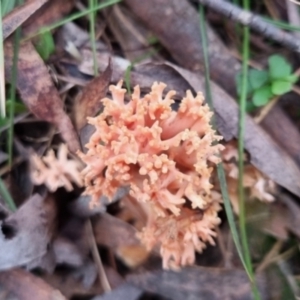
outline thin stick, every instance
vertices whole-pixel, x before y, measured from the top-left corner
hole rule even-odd
[[[107,292],[111,291],[111,287],[110,285],[104,269],[102,261],[97,247],[92,226],[91,221],[89,218],[86,225],[87,227],[87,233],[89,238],[89,242],[91,247],[93,258],[98,268],[98,271],[100,284],[105,292]]]
[[[300,52],[300,40],[297,39],[292,35],[286,32],[275,27],[267,22],[259,16],[248,11],[242,9],[234,5],[229,2],[221,0],[198,0],[198,2],[231,19],[244,25],[249,27],[254,30],[260,33],[264,36],[273,40],[285,46],[291,50],[296,52]]]

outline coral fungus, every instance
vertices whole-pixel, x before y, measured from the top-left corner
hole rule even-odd
[[[216,135],[210,124],[212,113],[204,102],[203,94],[199,93],[194,97],[189,90],[181,101],[178,111],[173,111],[171,107],[175,91],[170,91],[164,96],[165,83],[154,83],[150,93],[142,97],[138,85],[134,90],[130,101],[125,101],[126,90],[122,88],[122,81],[115,86],[109,86],[113,99],[105,98],[101,100],[104,106],[103,112],[99,116],[87,119],[96,129],[89,142],[86,146],[87,150],[86,154],[78,153],[87,166],[82,172],[86,188],[86,194],[92,195],[92,205],[96,204],[100,196],[105,195],[111,199],[119,186],[129,186],[131,196],[139,202],[148,215],[148,223],[139,236],[146,246],[151,249],[156,245],[160,245],[164,268],[176,267],[193,263],[195,258],[195,250],[201,252],[207,242],[214,245],[215,228],[220,222],[217,213],[220,208],[220,196],[210,190],[214,187],[210,182],[210,177],[213,170],[213,165],[219,162],[218,152],[223,149],[223,145],[216,143],[223,137]]]
[[[32,169],[31,176],[33,183],[39,185],[44,183],[51,192],[56,191],[59,187],[63,187],[69,191],[73,190],[72,182],[76,183],[80,188],[83,184],[83,181],[80,172],[82,168],[82,163],[76,160],[68,159],[68,150],[66,145],[62,144],[59,148],[57,158],[56,158],[53,150],[52,149],[48,151],[47,155],[41,158],[35,154],[31,157],[31,161]]]

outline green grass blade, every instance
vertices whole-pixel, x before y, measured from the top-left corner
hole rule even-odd
[[[98,70],[97,53],[96,49],[95,30],[95,21],[96,17],[95,10],[96,5],[95,0],[89,0],[89,10],[91,10],[90,15],[89,13],[90,31],[90,37],[91,45],[93,56],[93,60],[94,76],[97,76],[98,74]]]
[[[19,27],[16,31],[14,37],[14,53],[13,57],[12,74],[11,82],[10,97],[11,103],[9,107],[9,123],[10,125],[8,131],[8,141],[7,146],[9,158],[9,166],[13,165],[12,164],[13,154],[13,147],[14,125],[15,106],[16,96],[16,88],[17,74],[18,68],[17,68],[19,49],[20,42],[21,36],[21,28]]]
[[[2,17],[9,13],[14,8],[16,4],[16,0],[2,0],[0,1],[1,3],[2,8],[1,6],[2,11],[1,14]]]
[[[0,177],[0,193],[2,197],[6,203],[8,207],[11,211],[16,211],[16,206],[13,199],[12,198],[4,183],[2,179]]]
[[[224,206],[231,232],[238,254],[243,265],[250,279],[251,279],[250,273],[247,267],[247,265],[243,255],[243,253],[238,232],[234,218],[234,216],[230,202],[224,169],[221,162],[217,167],[218,176],[221,188],[222,196],[224,200]],[[211,89],[210,84],[210,70],[208,56],[208,45],[206,33],[206,27],[205,22],[204,9],[202,5],[200,5],[200,9],[199,14],[200,20],[201,40],[202,40],[204,60],[205,70],[205,85],[206,99],[209,106],[212,111],[214,111],[213,104]],[[214,128],[215,126],[215,122],[214,117],[212,121]]]
[[[239,225],[243,250],[247,268],[251,276],[252,282],[252,291],[255,299],[261,299],[256,285],[248,242],[246,226],[245,196],[244,189],[244,146],[245,126],[246,108],[248,84],[248,64],[250,56],[250,50],[249,52],[250,42],[250,30],[248,26],[243,26],[243,42],[242,65],[242,86],[241,93],[239,101],[239,111],[238,146],[238,168],[239,172],[238,185],[239,207]],[[250,10],[250,5],[249,0],[243,0],[243,6],[244,10]]]
[[[233,239],[239,256],[247,274],[251,282],[253,294],[256,300],[260,300],[260,296],[256,284],[254,277],[253,270],[249,253],[243,253],[241,244],[237,228],[235,223],[234,216],[230,202],[224,169],[221,163],[217,167],[218,176],[220,183],[222,196],[224,200],[224,205],[228,221]],[[213,109],[213,103],[210,85],[210,80],[209,76],[210,72],[209,69],[208,50],[207,52],[208,46],[205,25],[204,9],[202,5],[200,5],[200,10],[199,14],[200,18],[200,26],[202,42],[203,46],[203,50],[205,69],[205,85],[207,101],[212,111]],[[216,120],[212,119],[213,125],[215,128],[215,121]]]
[[[272,19],[264,17],[263,19],[267,22],[281,29],[292,31],[300,31],[300,27],[298,26],[292,25],[283,21],[276,20],[272,20]]]
[[[27,40],[32,38],[46,31],[50,31],[59,27],[69,22],[73,21],[77,19],[85,16],[89,14],[97,11],[115,4],[120,2],[123,0],[110,0],[96,6],[92,9],[88,9],[84,11],[76,13],[53,24],[42,28],[35,33],[29,36],[25,39],[23,40]]]
[[[129,95],[131,95],[131,74],[132,70],[136,64],[156,54],[159,51],[156,49],[151,49],[146,53],[142,55],[137,58],[127,67],[124,75],[125,83],[126,88]]]
[[[2,18],[2,17],[1,18],[0,25],[0,69],[0,115],[1,119],[4,119],[6,115],[5,104],[5,88],[4,69],[4,57],[3,38]],[[2,5],[0,5],[0,17],[1,15],[2,16]]]

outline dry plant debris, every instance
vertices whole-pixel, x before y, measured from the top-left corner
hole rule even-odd
[[[207,242],[214,244],[213,238],[216,234],[214,228],[221,222],[217,215],[221,200],[219,194],[211,192],[212,186],[210,179],[214,164],[220,161],[218,154],[224,147],[220,144],[216,143],[223,137],[216,135],[210,124],[212,113],[204,102],[203,94],[199,92],[195,98],[189,90],[182,100],[177,112],[172,110],[174,91],[170,91],[163,97],[165,84],[156,82],[152,85],[151,92],[142,97],[138,85],[134,90],[130,101],[126,103],[125,96],[126,90],[122,88],[122,80],[115,86],[110,86],[112,99],[107,98],[101,99],[105,109],[98,117],[88,119],[89,123],[95,126],[96,130],[91,137],[89,143],[84,146],[88,149],[86,154],[80,152],[79,156],[87,164],[82,173],[85,181],[86,191],[92,198],[92,205],[96,205],[100,196],[105,195],[111,199],[119,186],[130,186],[130,196],[138,200],[148,216],[148,223],[139,236],[148,249],[152,249],[156,244],[160,244],[164,268],[173,268],[183,265],[193,264],[195,259],[195,250],[201,252]]]
[[[245,167],[243,181],[243,186],[249,190],[250,194],[250,198],[259,200],[265,202],[272,202],[276,199],[273,195],[276,190],[276,186],[274,182],[268,178],[252,165],[248,163],[246,163],[246,159],[244,158],[245,163]],[[236,214],[239,214],[239,203],[237,189],[238,191],[238,175],[239,175],[237,163],[238,157],[237,145],[233,142],[230,142],[225,145],[225,149],[222,152],[222,158],[223,164],[226,174],[226,179],[228,186],[228,190],[233,208]]]

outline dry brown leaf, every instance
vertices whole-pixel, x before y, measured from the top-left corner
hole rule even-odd
[[[50,0],[35,0],[33,1],[27,1],[24,5],[16,7],[16,8],[4,17],[2,23],[3,21],[2,27],[3,25],[3,39],[5,39],[12,33],[22,24],[38,10],[47,2]]]
[[[136,236],[136,231],[133,226],[119,219],[108,214],[104,213],[99,216],[95,221],[93,225],[95,237],[97,244],[103,245],[112,249],[115,250],[119,247],[122,247],[132,245],[140,245],[140,242]]]
[[[47,248],[53,234],[55,214],[56,214],[56,206],[53,198],[49,196],[44,199],[40,195],[35,194],[22,206],[13,214],[0,223],[1,228],[0,237],[0,270],[5,270],[11,268],[30,264],[34,268],[32,264],[39,261],[47,252]]]
[[[292,198],[286,194],[281,194],[280,196],[280,200],[286,207],[288,211],[288,215],[287,219],[288,225],[288,229],[293,233],[299,238],[300,238],[300,217],[299,219],[300,213],[300,208],[298,204]]]
[[[294,158],[296,162],[300,165],[300,153],[299,149],[300,141],[299,129],[296,127],[288,116],[282,113],[282,109],[278,106],[276,106],[271,109],[270,116],[267,116],[261,123],[262,127],[265,128],[275,141],[280,145]]]
[[[290,213],[287,207],[282,203],[278,201],[274,203],[271,203],[273,204],[267,206],[268,212],[265,220],[260,224],[259,229],[268,234],[273,236],[277,239],[285,241],[289,238],[289,228],[291,228],[291,224]],[[261,213],[261,209],[258,213],[259,214]]]
[[[59,290],[55,289],[49,285],[41,279],[26,271],[21,269],[15,269],[0,273],[0,287],[5,289],[12,297],[6,298],[9,299],[30,300],[34,299],[43,300],[66,300]]]
[[[108,293],[102,294],[104,295],[97,296],[91,299],[92,300],[137,300],[141,299],[143,292],[140,288],[136,287],[133,286],[127,283],[126,283]]]
[[[95,280],[97,276],[97,270],[95,269],[93,270],[94,265],[92,265],[90,261],[87,261],[85,265],[80,269],[70,270],[66,270],[66,272],[57,272],[54,274],[43,274],[42,277],[45,281],[55,288],[59,290],[69,299],[90,299],[90,295],[98,295],[104,292],[99,284],[91,284],[87,281]],[[110,268],[105,268],[105,272],[112,287],[113,288],[123,283],[124,281],[118,273],[114,269]]]
[[[204,71],[203,52],[199,22],[199,17],[196,10],[188,0],[171,0],[167,1],[155,0],[142,1],[138,0],[125,0],[125,2],[136,15],[146,24],[149,29],[153,31],[155,35],[170,53],[176,61],[184,67],[195,71],[200,70]],[[221,40],[214,32],[207,23],[206,32],[209,43],[208,51],[211,62],[210,67],[212,79],[217,82],[227,90],[235,94],[236,90],[234,79],[236,73],[240,68],[240,64],[229,52]]]
[[[103,245],[113,250],[117,256],[124,264],[130,268],[134,268],[140,265],[147,260],[150,254],[140,242],[136,235],[136,229],[129,224],[119,219],[108,214],[103,213],[99,218],[97,218],[94,224],[94,231],[95,237],[97,244]]]
[[[251,287],[247,275],[244,271],[235,269],[216,269],[201,267],[193,267],[189,268],[185,268],[178,272],[156,271],[158,272],[145,272],[128,276],[126,281],[149,292],[155,293],[172,300],[192,299],[209,300],[229,299],[248,300],[252,299]],[[258,276],[256,280],[262,299],[268,299],[268,290],[262,276]]]
[[[148,258],[150,254],[149,251],[147,251],[145,247],[141,245],[130,245],[128,246],[124,245],[126,246],[121,246],[117,249],[116,254],[117,256],[127,267],[131,268],[135,268],[143,264]]]
[[[150,60],[149,53],[155,54],[154,47],[151,47],[147,38],[151,36],[151,33],[143,25],[140,20],[137,19],[130,10],[123,6],[119,5],[114,5],[109,15],[108,21],[108,25],[110,29],[113,33],[124,53],[125,57],[131,61],[140,61],[145,59]]]
[[[76,201],[72,202],[69,206],[69,208],[72,214],[81,218],[86,218],[91,217],[98,214],[106,211],[106,206],[110,204],[118,201],[128,194],[129,189],[126,187],[120,187],[112,199],[108,199],[107,197],[103,196],[99,199],[99,205],[92,208],[90,207],[91,197],[87,195],[81,195]]]
[[[63,0],[65,1],[57,0],[53,0],[49,1],[39,9],[35,11],[35,12],[24,24],[23,28],[23,32],[27,35],[34,33],[39,29],[44,26],[52,24],[58,21],[65,15],[70,12],[74,5],[75,0]],[[26,0],[29,2],[32,0]]]
[[[38,118],[53,123],[59,130],[63,138],[66,142],[70,151],[75,152],[79,150],[80,146],[77,134],[70,119],[63,109],[63,104],[55,87],[52,81],[46,66],[41,58],[38,54],[33,46],[29,41],[20,45],[18,64],[17,88],[23,101],[31,112]],[[11,76],[13,52],[13,44],[9,41],[5,41],[5,72],[6,80],[10,82]]]
[[[110,83],[112,71],[110,61],[108,65],[104,72],[99,76],[98,76],[88,83],[82,92],[78,97],[73,109],[74,113],[75,122],[78,132],[87,122],[87,117],[94,117],[98,113],[102,106],[101,99],[105,97]]]

